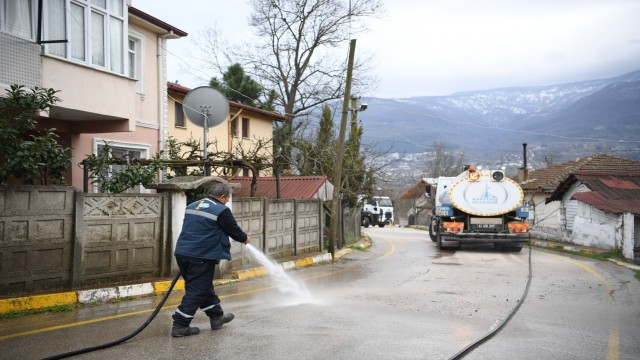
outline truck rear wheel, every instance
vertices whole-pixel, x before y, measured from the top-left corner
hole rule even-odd
[[[362,217],[362,225],[366,228],[368,228],[370,224],[370,219],[368,217],[364,217],[363,219]]]
[[[383,228],[385,225],[385,223],[380,223],[377,225],[381,228]]]
[[[432,242],[436,242],[437,240],[436,236],[437,228],[439,227],[437,219],[432,219],[430,223],[429,230],[429,236]]]
[[[442,243],[442,235],[439,230],[438,232],[437,230],[436,235],[436,240],[437,246],[439,250],[444,250],[445,248]]]

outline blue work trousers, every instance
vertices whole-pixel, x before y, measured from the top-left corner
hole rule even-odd
[[[217,317],[223,314],[219,298],[216,294],[213,285],[213,280],[215,267],[218,261],[192,258],[176,255],[177,264],[180,270],[185,283],[185,294],[182,299],[181,303],[172,317],[176,323],[184,326],[188,326],[194,317],[198,308],[202,309],[208,317]]]

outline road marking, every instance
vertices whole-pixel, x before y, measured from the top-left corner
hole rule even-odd
[[[602,275],[595,270],[586,265],[576,261],[563,256],[541,252],[544,254],[552,256],[573,264],[581,268],[591,274],[595,278],[603,285],[606,290],[609,296],[613,301],[613,298],[610,284],[607,281]]]
[[[382,239],[387,242],[390,245],[391,249],[386,253],[379,258],[382,258],[387,257],[393,254],[396,250],[396,246],[392,241],[388,240],[385,238]]]
[[[155,311],[155,306],[154,308],[137,311],[115,315],[77,322],[28,331],[8,335],[0,336],[0,340],[5,340],[18,337],[32,335],[84,325],[123,318],[148,313]],[[245,295],[279,288],[275,286],[270,286],[247,291],[240,292],[219,296],[220,299]],[[348,268],[306,278],[304,280],[310,280],[330,276],[354,269],[352,268]],[[160,310],[168,310],[173,309],[179,305],[179,301],[168,305],[163,306]]]
[[[597,272],[597,271],[586,265],[563,256],[543,252],[540,253],[558,258],[564,261],[571,263],[588,272],[602,284],[611,300],[613,300],[612,290],[610,285],[604,277],[604,276]],[[609,334],[606,360],[618,360],[620,356],[619,348],[620,346],[620,341],[619,328],[615,325],[612,324],[609,330]]]
[[[619,345],[620,347],[619,328],[612,326],[610,329],[609,339],[608,343],[607,360],[617,360],[620,358]]]

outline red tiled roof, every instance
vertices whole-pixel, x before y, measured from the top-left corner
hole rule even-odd
[[[640,162],[634,160],[622,158],[604,154],[595,154],[576,161],[572,161],[542,169],[529,172],[529,180],[520,184],[525,192],[536,192],[551,193],[555,191],[559,184],[568,178],[571,174],[594,175],[617,175],[640,176]]]
[[[579,192],[572,195],[572,199],[579,200],[605,212],[618,213],[630,212],[636,214],[640,214],[640,176],[608,175],[571,175],[564,181],[557,188],[547,200],[547,202],[561,199],[563,194],[575,183],[580,183],[586,186],[590,191],[584,192]]]
[[[333,186],[326,176],[280,176],[280,194],[282,199],[309,199],[320,198],[325,199],[333,194],[318,194],[323,191],[325,186],[333,188]],[[255,198],[277,199],[276,177],[258,177]],[[242,186],[233,190],[233,198],[245,198],[250,197],[251,177],[234,177],[227,180],[231,183],[238,183]]]
[[[592,191],[592,192],[575,193],[571,198],[588,204],[602,211],[614,213],[632,213],[636,215],[640,215],[640,199],[616,200],[609,199],[601,193]]]

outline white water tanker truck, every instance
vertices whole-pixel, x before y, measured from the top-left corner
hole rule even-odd
[[[526,220],[529,215],[529,208],[523,201],[524,195],[521,187],[514,181],[506,177],[503,171],[499,170],[479,171],[472,165],[467,165],[461,174],[455,177],[439,177],[433,195],[435,202],[429,233],[431,240],[437,243],[438,249],[457,248],[462,244],[475,243],[488,243],[503,251],[521,251],[523,245],[530,241],[529,228]]]
[[[362,204],[361,219],[361,225],[367,228],[370,226],[378,226],[382,228],[386,225],[394,224],[394,212],[393,203],[389,197],[385,196],[374,196],[372,197],[361,197]]]

